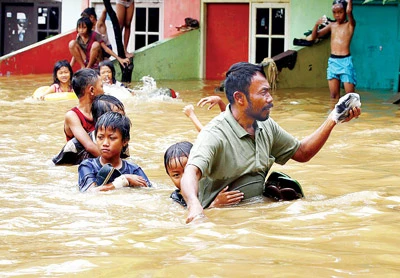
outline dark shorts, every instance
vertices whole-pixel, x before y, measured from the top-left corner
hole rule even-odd
[[[105,53],[104,49],[102,49],[103,60],[104,58],[108,58],[112,55],[109,55],[106,51]],[[108,46],[112,51],[112,45],[107,45]]]

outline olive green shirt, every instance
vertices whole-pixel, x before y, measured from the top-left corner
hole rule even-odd
[[[188,164],[198,167],[202,173],[202,177],[199,183],[199,188],[198,197],[203,207],[208,207],[222,189],[229,185],[229,190],[239,190],[245,193],[244,200],[258,195],[262,195],[264,187],[264,181],[270,168],[271,168],[274,162],[283,165],[291,158],[300,146],[300,142],[279,126],[275,121],[270,118],[265,121],[257,121],[254,141],[251,137],[238,123],[233,116],[228,105],[226,111],[217,116],[201,130],[190,153]]]

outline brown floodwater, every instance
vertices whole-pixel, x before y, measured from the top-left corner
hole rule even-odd
[[[181,110],[187,104],[194,104],[202,97],[213,94],[218,82],[198,81],[158,82],[156,86],[174,88],[180,95],[179,99],[164,97],[151,97],[145,93],[122,100],[133,123],[130,146],[131,159],[143,168],[155,187],[147,189],[126,189],[103,193],[80,193],[77,188],[77,166],[50,166],[49,161],[64,146],[63,121],[65,112],[77,104],[76,100],[40,102],[27,99],[38,86],[49,85],[52,79],[50,75],[0,77],[0,146],[1,150],[0,193],[0,277],[7,277],[259,277],[400,277],[400,185],[399,181],[400,119],[399,107],[385,102],[394,93],[375,91],[360,91],[363,112],[359,119],[336,126],[324,148],[308,163],[288,162],[285,166],[274,165],[272,170],[283,171],[300,182],[306,195],[304,199],[291,202],[277,202],[258,200],[245,205],[227,208],[206,210],[207,219],[200,223],[185,224],[186,211],[168,198],[174,187],[163,168],[163,154],[168,146],[182,140],[194,141],[197,135],[195,128]],[[315,89],[280,89],[273,93],[274,105],[271,115],[281,126],[300,139],[314,131],[328,115],[331,107],[327,88]],[[195,108],[202,123],[206,123],[219,112],[217,108],[210,110]]]

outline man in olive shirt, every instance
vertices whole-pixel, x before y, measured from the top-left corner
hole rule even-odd
[[[294,138],[269,117],[273,99],[270,93],[270,86],[261,66],[248,63],[240,62],[231,66],[226,75],[225,84],[226,95],[229,102],[225,112],[216,117],[205,127],[201,131],[190,153],[189,159],[181,181],[181,192],[187,203],[189,213],[187,220],[187,224],[198,216],[203,216],[203,208],[207,207],[221,190],[228,185],[236,185],[229,190],[239,190],[245,193],[243,198],[249,198],[258,195],[262,195],[265,177],[274,162],[284,165],[290,158],[299,162],[309,161],[323,146],[337,122],[339,115],[334,110],[328,118],[314,133],[300,141]],[[361,111],[358,106],[348,110],[348,115],[344,121],[348,121],[360,115]],[[237,180],[244,178],[246,185],[241,187]]]

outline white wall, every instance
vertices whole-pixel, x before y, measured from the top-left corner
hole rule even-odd
[[[61,29],[61,33],[67,32],[76,29],[76,23],[79,18],[82,11],[82,0],[68,0],[66,1],[62,1],[62,18]]]

